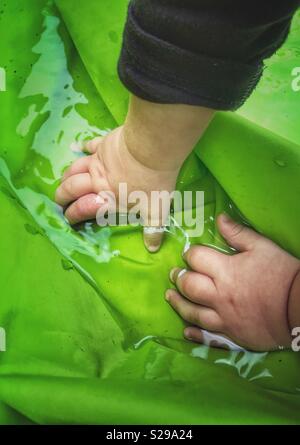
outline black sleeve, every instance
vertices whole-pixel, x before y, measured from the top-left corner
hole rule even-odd
[[[205,106],[215,109],[233,110],[241,106],[255,87],[263,71],[263,61],[277,50],[284,41],[288,34],[292,17],[299,4],[299,0],[130,0],[118,69],[120,78],[126,87],[135,95],[149,101],[161,103],[178,103]]]

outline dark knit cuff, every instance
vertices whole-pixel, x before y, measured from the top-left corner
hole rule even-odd
[[[148,101],[160,103],[177,103],[203,106],[220,110],[234,110],[241,106],[254,89],[261,76],[263,69],[263,63],[250,65],[243,63],[211,57],[205,54],[194,53],[173,45],[148,33],[140,27],[135,18],[133,8],[129,6],[127,21],[124,32],[122,49],[118,65],[119,76],[124,85],[135,95]]]

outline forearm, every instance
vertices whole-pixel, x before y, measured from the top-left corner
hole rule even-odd
[[[179,170],[184,161],[204,132],[213,116],[214,111],[205,107],[177,104],[173,105],[169,104],[161,104],[149,102],[132,95],[127,117],[125,122],[124,131],[125,140],[128,148],[132,155],[140,162],[146,166],[158,170]]]
[[[288,304],[288,316],[290,328],[292,329],[295,327],[299,327],[300,325],[300,266],[299,264],[299,269],[294,279],[290,290]]]

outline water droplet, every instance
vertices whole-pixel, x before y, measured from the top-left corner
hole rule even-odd
[[[110,31],[108,34],[109,38],[113,43],[117,43],[118,39],[118,34],[114,31]]]
[[[282,168],[286,167],[286,162],[284,160],[280,159],[275,159],[274,162],[275,164]]]
[[[27,232],[33,235],[36,235],[40,233],[39,229],[27,223],[23,225],[25,226],[24,227]]]
[[[72,262],[68,260],[64,259],[62,259],[61,262],[62,266],[64,270],[70,270],[74,268]]]

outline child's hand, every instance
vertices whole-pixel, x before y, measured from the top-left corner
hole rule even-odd
[[[177,176],[184,161],[202,135],[213,116],[214,111],[203,107],[179,104],[163,104],[148,102],[132,95],[124,126],[118,128],[103,138],[97,138],[87,144],[86,149],[92,154],[73,163],[64,175],[62,184],[56,191],[56,202],[66,208],[65,215],[71,224],[90,219],[94,219],[98,211],[105,213],[107,205],[97,194],[102,191],[112,192],[116,199],[120,201],[119,193],[119,183],[126,183],[128,193],[144,191],[149,199],[141,206],[139,202],[139,197],[135,196],[135,202],[121,209],[122,213],[138,204],[144,226],[144,241],[147,248],[152,253],[159,249],[163,236],[162,226],[169,212],[170,197],[164,194],[164,205],[159,204],[159,197],[156,196],[156,209],[149,208],[151,191],[172,193],[175,189]]]
[[[217,333],[229,338],[247,349],[264,351],[275,349],[281,346],[291,347],[291,331],[290,326],[292,317],[300,319],[300,313],[296,316],[293,311],[289,311],[289,294],[295,278],[300,271],[300,261],[286,252],[269,240],[263,237],[247,227],[237,224],[225,215],[221,215],[218,220],[220,232],[232,247],[241,252],[232,256],[223,254],[205,246],[193,246],[186,253],[184,257],[191,270],[183,272],[179,268],[171,270],[171,281],[175,283],[178,290],[167,290],[166,298],[174,309],[192,326],[185,329],[184,334],[187,339],[202,343],[203,337],[201,328]],[[299,294],[298,301],[293,303],[299,308]],[[288,320],[288,313],[292,315]]]
[[[61,184],[56,192],[56,202],[66,208],[65,215],[71,224],[91,219],[95,219],[97,211],[101,208],[102,213],[109,209],[109,205],[98,196],[99,192],[104,191],[113,192],[116,198],[119,198],[118,189],[119,183],[126,183],[128,193],[135,191],[144,191],[149,197],[152,190],[160,191],[165,190],[169,192],[174,190],[179,169],[167,170],[156,170],[145,166],[130,153],[125,142],[123,127],[119,127],[106,136],[97,138],[87,143],[85,148],[91,155],[83,157],[74,162],[65,173]],[[154,252],[159,249],[163,234],[162,230],[144,230],[144,242],[149,251]],[[146,226],[157,228],[162,225],[165,215],[152,213],[146,204],[140,211]],[[132,207],[134,203],[130,203],[127,208]]]

